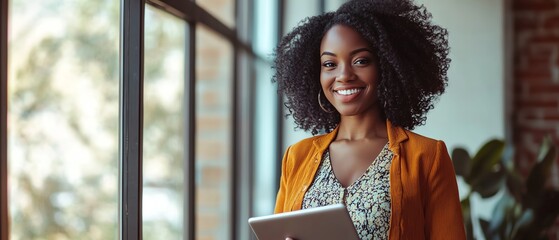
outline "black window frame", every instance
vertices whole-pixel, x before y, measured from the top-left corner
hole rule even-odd
[[[119,228],[119,239],[142,239],[142,154],[143,100],[143,78],[144,20],[145,0],[121,0],[120,53],[120,72],[119,135]]]
[[[0,0],[0,240],[8,240],[9,238],[8,185],[8,175],[7,152],[7,96],[8,92],[7,77],[7,67],[8,59],[7,61],[8,39],[8,0]]]

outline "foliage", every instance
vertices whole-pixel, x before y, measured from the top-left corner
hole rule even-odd
[[[459,148],[453,149],[452,156],[457,175],[462,176],[465,182],[470,185],[470,191],[462,202],[462,206],[468,239],[473,239],[472,221],[477,220],[471,218],[470,199],[473,192],[477,193],[483,198],[488,198],[493,196],[498,192],[504,189],[504,193],[493,210],[492,218],[490,220],[478,219],[486,239],[547,239],[546,230],[553,224],[559,213],[559,191],[548,186],[548,179],[551,173],[552,165],[557,158],[557,148],[548,136],[541,145],[538,156],[527,177],[522,176],[512,157],[504,154],[505,142],[498,140],[492,140],[486,143],[472,158],[465,149]]]

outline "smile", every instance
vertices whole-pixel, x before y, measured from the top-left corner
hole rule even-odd
[[[335,90],[335,92],[341,95],[347,96],[355,94],[360,92],[364,89],[360,88],[354,88],[352,89],[347,89],[339,90]]]

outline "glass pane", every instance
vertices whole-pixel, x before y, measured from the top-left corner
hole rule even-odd
[[[276,87],[271,81],[273,73],[271,66],[268,62],[260,61],[256,61],[256,77],[255,106],[254,145],[254,154],[255,158],[254,163],[254,193],[253,216],[260,216],[272,214],[274,209],[277,191],[277,186],[279,186],[279,176],[277,176],[277,162],[281,160],[281,156],[277,156],[276,148],[277,142],[277,129],[269,126],[277,126],[279,124],[278,119],[277,102],[278,99]]]
[[[144,91],[143,148],[143,194],[142,198],[143,234],[144,239],[182,239],[184,181],[183,177],[184,141],[184,105],[185,53],[185,45],[186,23],[182,20],[146,4],[145,17],[145,26]]]
[[[211,14],[216,18],[221,21],[226,25],[232,28],[235,26],[235,0],[202,0],[200,1],[196,1],[196,3],[207,11]]]
[[[231,208],[230,210],[232,196],[231,191],[232,145],[231,141],[232,135],[232,104],[233,49],[229,42],[202,25],[198,25],[196,36],[196,136],[196,189],[196,239],[213,240],[229,239],[229,229],[233,225],[230,220]]]
[[[253,44],[254,51],[263,58],[269,59],[271,61],[273,50],[277,45],[278,23],[277,25],[278,17],[277,18],[278,10],[278,5],[276,1],[271,5],[269,0],[254,0],[253,14],[254,16],[253,27],[254,29],[252,42]],[[269,82],[271,83],[271,77]]]
[[[277,154],[277,137],[278,133],[277,128],[272,128],[269,126],[277,126],[283,117],[278,117],[278,101],[276,86],[271,80],[274,72],[271,66],[273,49],[277,44],[277,40],[278,28],[277,24],[278,18],[277,2],[271,5],[269,0],[254,0],[254,20],[253,45],[256,53],[266,60],[258,60],[254,62],[256,83],[255,81],[254,122],[253,129],[254,145],[253,149],[254,159],[254,163],[253,172],[254,180],[253,184],[254,188],[252,211],[253,216],[259,216],[272,214],[274,209],[277,190],[279,183],[277,164],[281,159],[281,154]]]
[[[9,68],[8,119],[9,123],[8,146],[9,203],[12,239],[117,239],[118,233],[118,163],[119,59],[119,2],[110,0],[85,1],[29,0],[10,0]]]

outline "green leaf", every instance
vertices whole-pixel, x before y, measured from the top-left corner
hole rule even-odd
[[[470,173],[470,166],[471,158],[467,151],[465,149],[461,148],[455,148],[452,152],[452,159],[456,174],[460,176],[467,177]]]
[[[552,140],[551,136],[547,135],[548,136],[544,137],[542,144],[540,147],[537,158],[537,162],[542,162],[546,157],[555,147],[553,144],[553,140]]]
[[[504,141],[495,139],[493,139],[485,144],[476,154],[472,160],[471,165],[471,173],[467,177],[466,182],[474,182],[476,178],[482,176],[486,173],[491,172],[496,164],[500,162],[503,152],[505,146]]]
[[[479,177],[474,185],[472,185],[472,189],[480,194],[482,198],[486,198],[494,196],[504,185],[506,181],[506,173],[504,167],[500,167],[497,171],[487,173]]]
[[[543,190],[551,172],[551,167],[553,163],[556,158],[556,149],[550,137],[546,137],[543,142],[538,155],[537,163],[532,168],[526,181],[527,193],[527,206],[530,207],[537,203],[538,199],[544,192]]]
[[[525,191],[525,187],[524,180],[520,173],[517,173],[519,172],[512,170],[514,171],[507,171],[506,175],[506,185],[509,192],[514,198],[517,202],[521,202],[522,200],[522,196]]]

